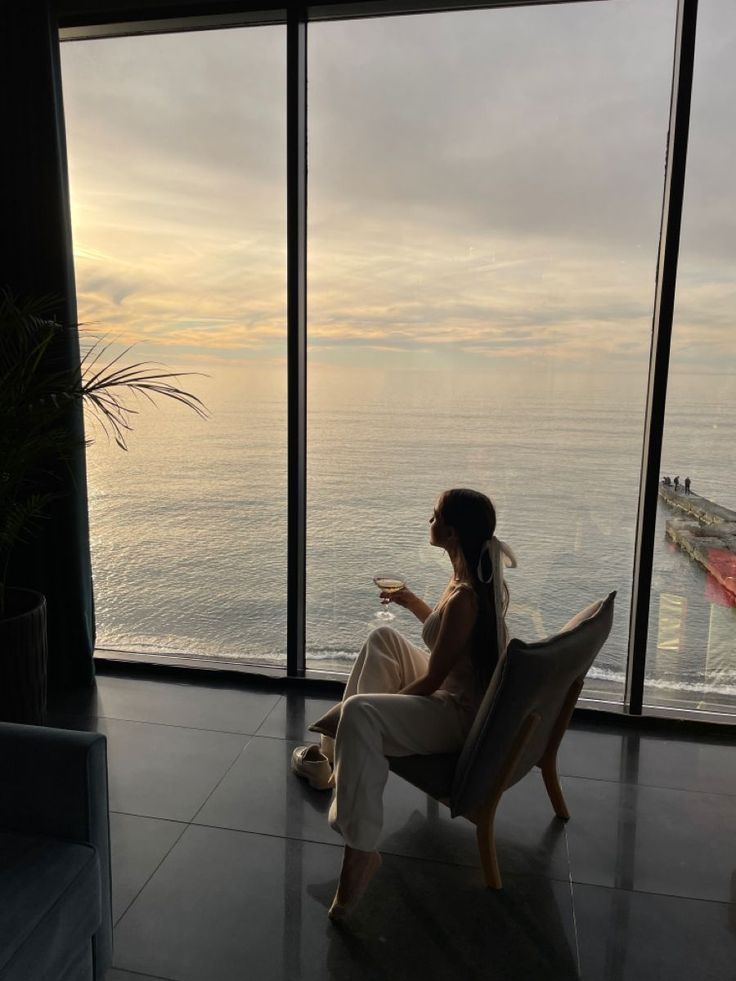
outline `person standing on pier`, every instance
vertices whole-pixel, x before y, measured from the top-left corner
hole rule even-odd
[[[684,482],[685,493],[689,495],[690,493],[690,488],[691,482],[689,476],[686,476]]]
[[[674,477],[674,488],[675,492],[678,492],[679,486],[679,475]]]

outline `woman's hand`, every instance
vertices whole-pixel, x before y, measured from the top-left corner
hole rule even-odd
[[[413,592],[404,586],[402,589],[394,591],[381,591],[380,596],[381,599],[387,599],[392,602],[396,603],[404,608],[410,609],[412,602],[418,600]]]
[[[401,590],[390,592],[382,591],[380,594],[381,599],[387,598],[390,601],[396,603],[411,612],[423,623],[432,611],[430,607],[421,599],[414,594],[410,589],[404,586]]]

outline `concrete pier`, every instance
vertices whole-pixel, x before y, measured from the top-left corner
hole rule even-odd
[[[675,493],[674,488],[659,484],[659,496],[671,507],[682,514],[666,521],[666,535],[717,580],[730,597],[736,602],[736,511],[726,508],[696,494],[686,494],[682,488]]]

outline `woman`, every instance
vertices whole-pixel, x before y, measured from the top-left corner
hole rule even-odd
[[[382,862],[377,846],[382,826],[382,796],[389,770],[387,757],[460,751],[507,639],[504,617],[509,593],[503,581],[503,565],[517,565],[511,550],[494,537],[496,517],[492,502],[482,493],[466,489],[452,489],[441,494],[430,518],[430,544],[447,550],[454,572],[434,610],[407,588],[381,596],[411,611],[424,625],[421,633],[430,653],[416,647],[390,626],[372,630],[353,667],[342,700],[308,729],[322,734],[320,745],[295,749],[292,767],[303,776],[313,767],[335,765],[328,786],[336,787],[328,818],[330,826],[341,833],[346,843],[338,888],[328,915],[334,919],[343,917],[355,905]]]

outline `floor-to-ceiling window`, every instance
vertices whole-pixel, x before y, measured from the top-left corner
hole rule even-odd
[[[204,401],[210,416],[205,420],[168,399],[128,401],[137,410],[126,454],[87,421],[95,443],[88,451],[91,540],[99,647],[152,655],[174,655],[284,663],[286,639],[286,352],[285,27],[261,27],[81,41],[63,45],[63,80],[73,214],[73,230],[79,316],[91,334],[113,340],[107,359],[136,344],[120,362],[160,361],[159,370],[205,373],[177,381]]]
[[[645,691],[645,706],[680,706],[705,712],[733,712],[736,707],[736,488],[734,463],[736,436],[736,361],[734,259],[736,252],[736,222],[731,196],[736,194],[733,160],[736,147],[736,111],[733,98],[736,74],[733,52],[736,41],[736,8],[725,0],[700,0],[686,184],[662,460],[662,486],[658,513]]]
[[[467,485],[487,492],[498,506],[498,535],[515,548],[520,566],[509,573],[511,632],[528,640],[548,635],[593,598],[618,590],[614,632],[586,679],[584,698],[621,704],[624,687],[646,392],[666,153],[677,0],[583,2],[308,22],[307,453],[306,651],[309,672],[347,672],[379,609],[374,572],[395,571],[431,604],[451,573],[447,557],[428,543],[428,519],[440,490]],[[79,41],[62,48],[80,319],[117,337],[111,353],[136,340],[133,357],[208,375],[181,379],[211,410],[206,422],[172,403],[140,404],[127,455],[101,437],[89,452],[92,531],[99,646],[142,654],[179,655],[285,666],[287,581],[286,28],[280,25]],[[736,510],[730,488],[731,407],[736,396],[729,376],[728,55],[732,16],[726,0],[703,0],[661,476],[690,476],[692,495]],[[648,653],[645,706],[733,712],[733,543],[727,521],[714,533],[663,489],[656,536]],[[421,626],[402,610],[392,624],[419,643]]]
[[[624,684],[630,590],[671,79],[675,5],[671,0],[640,4],[613,2],[525,7],[313,24],[309,28],[309,321],[307,665],[348,669],[380,607],[372,574],[383,569],[397,572],[432,605],[452,572],[447,555],[428,544],[428,521],[438,492],[457,485],[489,493],[498,508],[497,534],[517,552],[519,568],[508,572],[511,633],[532,640],[552,633],[591,600],[618,589],[617,614],[611,638],[585,681],[587,696],[620,702]],[[394,625],[420,644],[419,621],[397,608]]]

